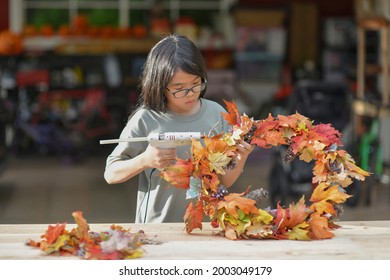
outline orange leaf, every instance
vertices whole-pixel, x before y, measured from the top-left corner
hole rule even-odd
[[[281,115],[278,115],[277,118],[279,121],[280,126],[286,127],[290,127],[294,130],[295,130],[302,127],[309,127],[311,126],[311,122],[308,118],[304,116],[299,114],[300,113],[296,113],[288,116]]]
[[[247,134],[252,127],[253,125],[253,119],[249,118],[247,115],[243,115],[242,117],[241,115],[241,122],[240,129],[242,130],[242,134],[240,135],[244,135]]]
[[[173,165],[165,168],[160,174],[161,177],[172,185],[172,186],[183,189],[188,189],[190,184],[190,177],[191,177],[194,170],[194,167],[192,163],[191,159],[185,160],[181,159],[177,159],[176,163]]]
[[[240,194],[236,193],[232,193],[224,197],[224,201],[221,201],[218,206],[218,210],[225,208],[228,213],[232,215],[236,218],[238,218],[238,216],[237,209],[243,210],[242,211],[246,214],[252,213],[254,214],[258,214],[258,210],[256,206],[255,205],[256,202],[254,200],[242,197],[243,193]]]
[[[59,236],[63,233],[65,229],[66,223],[61,223],[63,224],[57,224],[54,226],[49,225],[47,230],[44,236],[41,236],[46,238],[46,240],[47,244],[49,245],[56,241]]]
[[[197,228],[202,229],[202,222],[204,214],[203,209],[203,203],[200,199],[196,204],[195,208],[192,202],[187,206],[185,215],[184,215],[183,219],[186,226],[186,230],[189,234],[193,229]]]
[[[326,217],[322,217],[319,213],[314,213],[310,215],[310,218],[308,222],[310,226],[310,230],[308,234],[308,236],[312,239],[328,239],[333,237],[334,235],[330,230],[328,226],[328,220]]]
[[[291,229],[297,225],[300,224],[305,221],[309,213],[307,206],[306,208],[304,197],[302,197],[297,204],[293,203],[289,204],[288,218],[285,223],[286,226]]]
[[[324,213],[335,214],[335,210],[333,206],[334,203],[341,203],[345,202],[347,198],[352,197],[344,192],[340,191],[338,184],[333,186],[328,186],[324,181],[315,188],[311,197],[310,201],[314,203],[309,207],[314,212],[318,212],[320,216]]]
[[[89,226],[81,211],[76,211],[72,213],[72,215],[73,217],[78,226],[76,229],[76,236],[80,239],[88,239],[88,236]]]
[[[226,121],[231,125],[236,125],[240,126],[240,114],[237,108],[237,106],[235,102],[233,101],[231,102],[224,100],[228,113],[222,113],[223,116]]]

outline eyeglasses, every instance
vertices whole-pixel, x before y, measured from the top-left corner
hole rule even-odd
[[[194,93],[198,93],[202,91],[206,88],[207,82],[208,81],[205,81],[192,87],[187,89],[177,90],[179,91],[171,92],[167,87],[168,92],[169,92],[177,99],[186,97],[189,93],[191,91]]]

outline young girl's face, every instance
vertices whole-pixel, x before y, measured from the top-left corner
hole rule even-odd
[[[199,95],[200,97],[201,90],[200,90],[202,81],[201,77],[195,75],[189,74],[179,69],[175,73],[172,78],[169,84],[165,93],[167,100],[167,108],[171,111],[180,114],[186,115],[190,115],[195,113],[199,110],[200,106]]]

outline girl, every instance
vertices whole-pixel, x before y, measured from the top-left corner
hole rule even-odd
[[[119,138],[147,137],[151,132],[200,132],[207,135],[212,135],[228,132],[228,126],[221,113],[226,112],[222,106],[215,102],[201,98],[205,95],[207,83],[206,67],[200,51],[193,42],[183,36],[171,35],[164,38],[153,47],[146,60],[141,77],[139,106],[129,119]],[[139,180],[136,215],[135,222],[140,223],[182,222],[187,203],[185,191],[169,186],[167,182],[158,176],[158,169],[162,169],[174,163],[177,157],[187,159],[190,155],[190,146],[179,147],[171,149],[161,149],[148,145],[148,142],[136,142],[130,143],[120,142],[108,157],[104,175],[105,179],[109,184],[122,183],[139,174]],[[254,147],[242,140],[238,145],[237,162],[236,168],[226,171],[220,182],[227,187],[231,186],[237,179],[241,172],[248,156]]]

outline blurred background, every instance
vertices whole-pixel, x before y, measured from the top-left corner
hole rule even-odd
[[[0,0],[0,223],[54,223],[72,220],[71,213],[80,209],[89,222],[133,222],[138,178],[119,185],[108,185],[103,178],[106,157],[115,146],[99,144],[99,140],[118,137],[138,98],[138,77],[149,50],[162,36],[172,33],[186,35],[198,45],[205,57],[208,71],[208,85],[206,97],[224,105],[223,100],[234,100],[241,112],[258,119],[273,115],[299,112],[318,123],[329,123],[342,132],[345,148],[362,168],[374,174],[364,182],[355,182],[346,190],[354,196],[346,202],[340,220],[390,220],[390,130],[389,39],[390,0],[218,0],[214,1],[158,0]],[[285,150],[280,147],[269,150],[257,148],[250,156],[244,172],[233,187],[233,191],[242,192],[249,186],[267,189],[270,195],[262,207],[274,207],[279,200],[283,206],[304,196],[310,198],[312,165],[294,159],[289,165],[281,160]]]

